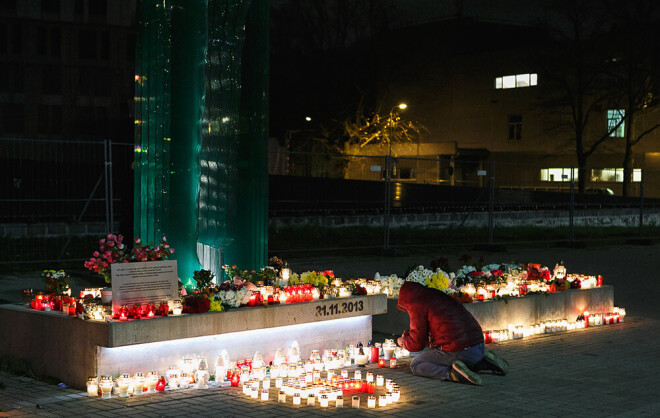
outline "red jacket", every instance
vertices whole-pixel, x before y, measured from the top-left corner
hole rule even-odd
[[[439,290],[426,287],[416,282],[406,282],[401,286],[397,308],[408,313],[410,317],[410,329],[403,332],[403,347],[410,351],[421,351],[427,344],[433,347],[440,347],[443,351],[452,352],[457,352],[484,342],[482,329],[474,317],[458,301]]]

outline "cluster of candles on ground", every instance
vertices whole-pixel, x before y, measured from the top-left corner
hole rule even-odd
[[[322,378],[322,371],[316,370],[298,373],[297,368],[285,377],[278,375],[274,380],[274,389],[277,393],[277,402],[286,403],[289,398],[293,405],[305,405],[315,406],[318,399],[318,405],[323,408],[333,405],[338,408],[345,407],[344,398],[350,396],[351,400],[350,406],[354,408],[360,408],[361,399],[359,393],[367,393],[367,407],[386,406],[400,400],[400,387],[390,379],[386,379],[381,375],[366,371],[364,381],[362,370],[355,370],[350,378],[348,370],[341,370],[341,374],[335,374],[333,370],[327,370]],[[265,377],[256,375],[242,383],[243,394],[262,401],[268,401],[270,397],[272,377]],[[384,394],[376,395],[376,388],[385,390]]]
[[[513,339],[519,339],[535,335],[561,332],[590,327],[614,324],[624,322],[626,312],[624,308],[615,307],[611,313],[604,313],[592,314],[587,311],[580,315],[575,322],[570,322],[565,319],[545,321],[539,324],[528,326],[510,324],[507,330],[490,330],[484,332],[484,339],[485,343],[496,343]]]
[[[399,388],[381,376],[367,372],[362,380],[362,370],[356,370],[351,380],[346,370],[336,373],[338,369],[355,365],[363,366],[369,363],[377,363],[379,367],[396,368],[397,358],[408,357],[410,353],[395,344],[393,340],[386,340],[383,344],[378,343],[364,347],[359,343],[355,346],[351,345],[344,350],[332,349],[324,350],[322,357],[318,350],[313,350],[307,361],[301,361],[299,345],[295,341],[289,350],[289,355],[285,357],[282,349],[276,349],[271,367],[267,367],[260,352],[256,352],[253,358],[234,362],[229,361],[227,351],[223,349],[216,364],[214,380],[210,385],[227,385],[239,387],[242,383],[246,394],[268,401],[269,395],[263,393],[265,389],[270,389],[272,381],[273,388],[284,392],[284,402],[288,395],[296,405],[303,399],[309,404],[318,400],[320,406],[328,406],[328,402],[333,402],[338,406],[342,406],[344,393],[364,393],[375,394],[376,387],[383,386],[388,390],[382,401],[378,399],[379,407],[399,400],[400,393]],[[148,373],[138,372],[133,374],[121,373],[117,379],[113,380],[112,376],[90,377],[87,383],[88,396],[99,396],[107,400],[113,394],[121,397],[138,396],[144,393],[155,393],[159,391],[185,389],[191,388],[204,389],[208,388],[211,377],[206,359],[193,360],[187,357],[179,366],[171,365],[163,376],[152,370]],[[370,395],[367,406],[371,405],[372,396],[375,403],[375,395]],[[320,376],[325,370],[325,377]],[[278,401],[283,399],[279,394]],[[256,393],[252,391],[256,385]]]

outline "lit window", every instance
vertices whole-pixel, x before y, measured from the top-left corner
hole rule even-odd
[[[530,85],[530,74],[518,74],[520,75],[516,75],[516,87],[529,87]]]
[[[508,125],[508,140],[522,140],[522,116],[516,115],[518,116],[509,116]]]
[[[605,168],[601,169],[591,169],[591,182],[616,182],[620,183],[623,182],[624,174],[623,168]],[[641,175],[642,177],[641,169],[633,169],[632,178],[632,182],[641,182]]]
[[[515,88],[515,83],[516,77],[512,75],[513,76],[506,76],[502,77],[503,83],[503,87],[504,89],[511,88]]]
[[[525,74],[521,74],[498,77],[495,80],[495,88],[498,89],[521,88],[524,87],[536,86],[538,77],[536,73],[527,73]]]
[[[614,137],[623,138],[625,134],[625,122],[622,120],[625,116],[625,109],[609,109],[607,113],[608,132],[610,132],[610,137]]]
[[[557,182],[571,182],[571,168],[549,168],[547,169],[540,169],[540,181]],[[573,171],[573,180],[577,182],[578,176],[578,170],[576,167]]]

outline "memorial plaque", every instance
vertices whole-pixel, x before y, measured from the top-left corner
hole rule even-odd
[[[139,305],[147,303],[156,303],[162,301],[176,299],[178,295],[178,283],[177,264],[176,260],[124,263],[112,264],[111,269],[112,276],[113,308],[122,305]]]

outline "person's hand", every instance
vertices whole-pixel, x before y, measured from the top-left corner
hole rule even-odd
[[[403,336],[399,337],[397,340],[397,344],[402,347],[403,347]]]

